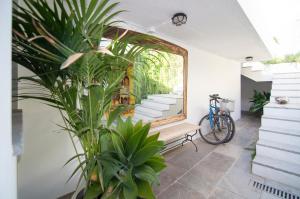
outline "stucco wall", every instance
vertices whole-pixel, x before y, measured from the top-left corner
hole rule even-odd
[[[19,199],[51,199],[68,192],[75,186],[75,182],[64,184],[72,171],[72,167],[67,167],[63,168],[65,161],[71,157],[74,153],[69,139],[66,133],[57,133],[58,128],[54,123],[60,123],[59,116],[57,112],[35,101],[21,101],[18,107],[23,109],[24,113],[24,147],[25,151],[18,164]],[[236,103],[235,106],[236,111],[232,115],[237,120],[240,116],[240,98],[241,94],[240,79],[240,65],[238,62],[220,57],[198,49],[187,46],[180,42],[175,42],[187,49],[189,54],[188,81],[188,116],[187,120],[193,123],[197,124],[200,119],[208,110],[208,95],[214,93],[218,93],[223,97],[234,99]],[[24,71],[19,71],[19,75],[24,74]],[[175,41],[170,39],[164,38],[170,41]]]
[[[251,107],[250,98],[252,98],[253,97],[254,91],[255,90],[262,92],[262,91],[269,92],[270,92],[272,86],[272,82],[256,82],[244,76],[241,76],[241,110],[244,111],[249,111],[250,105]]]
[[[16,157],[13,156],[12,137],[11,117],[12,117],[11,110],[12,106],[11,101],[12,90],[11,81],[12,73],[11,50],[11,18],[12,0],[0,0],[0,25],[1,29],[0,34],[0,61],[1,59],[0,68],[0,80],[1,78],[0,91],[1,95],[0,100],[0,123],[1,127],[0,152],[0,198],[7,199],[17,199],[16,184]]]

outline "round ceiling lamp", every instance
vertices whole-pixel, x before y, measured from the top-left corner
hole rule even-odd
[[[253,61],[253,57],[251,56],[247,56],[249,57],[245,57],[245,60],[248,62]]]
[[[187,21],[187,15],[183,13],[176,13],[172,18],[172,23],[177,26],[180,26],[186,23]]]
[[[258,70],[263,70],[265,67],[266,66],[262,63],[258,61],[253,61],[253,57],[251,56],[247,56],[249,57],[245,57],[245,61],[246,62],[242,63],[242,67],[244,68],[251,67],[252,72],[253,71]]]

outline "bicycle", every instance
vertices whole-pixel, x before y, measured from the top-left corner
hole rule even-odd
[[[209,96],[210,97],[209,104],[209,113],[202,118],[199,123],[200,127],[199,133],[204,140],[209,143],[215,145],[229,142],[234,136],[235,132],[235,125],[233,120],[231,116],[230,115],[230,110],[225,106],[232,101],[225,99],[221,98],[218,94],[214,94]]]

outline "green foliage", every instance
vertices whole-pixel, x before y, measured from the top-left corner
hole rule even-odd
[[[122,80],[129,66],[133,64],[138,56],[150,46],[133,45],[145,39],[152,39],[146,36],[129,36],[116,34],[115,37],[107,47],[102,47],[105,33],[118,21],[111,20],[122,11],[116,10],[118,3],[112,3],[108,0],[55,0],[50,3],[46,0],[25,0],[26,8],[20,7],[16,2],[13,11],[13,41],[12,48],[14,61],[31,71],[34,75],[19,78],[21,84],[28,86],[29,90],[19,92],[19,99],[38,99],[59,110],[64,122],[63,130],[68,132],[73,143],[76,153],[67,163],[78,159],[78,164],[70,178],[80,171],[79,183],[83,180],[86,184],[86,199],[94,198],[100,195],[104,198],[116,198],[113,194],[121,195],[118,190],[122,190],[124,198],[130,199],[139,194],[143,194],[135,183],[137,179],[142,181],[141,186],[148,188],[153,181],[152,177],[149,173],[153,159],[162,157],[156,155],[162,143],[157,142],[147,145],[148,138],[137,136],[136,129],[140,129],[142,136],[147,136],[149,126],[143,127],[140,123],[133,127],[130,120],[125,124],[121,122],[115,130],[112,125],[126,108],[125,106],[112,107],[112,99],[117,93]],[[79,154],[74,142],[74,137],[78,138],[84,153]],[[132,133],[142,141],[137,146],[131,137]],[[153,168],[159,167],[157,164],[164,163],[162,158]],[[147,167],[147,171],[141,171],[140,166]],[[121,137],[120,132],[128,137]],[[152,169],[156,174],[159,170]],[[147,164],[144,160],[152,162]],[[124,143],[124,139],[130,143]],[[130,165],[126,164],[131,161]]]
[[[133,126],[131,119],[129,118],[125,121],[120,119],[111,137],[112,141],[113,151],[115,158],[119,163],[117,167],[111,166],[115,169],[114,173],[116,174],[111,181],[118,182],[115,186],[114,193],[117,198],[150,198],[155,198],[151,186],[159,183],[158,176],[159,172],[166,167],[163,157],[159,153],[164,144],[162,141],[158,141],[158,134],[156,134],[149,136],[150,124],[143,125],[141,120]]]
[[[134,94],[136,98],[136,102],[139,103],[142,99],[146,99],[148,95],[155,94],[167,94],[171,92],[173,88],[177,86],[183,82],[182,78],[183,70],[183,61],[182,57],[177,55],[166,52],[149,50],[146,50],[138,56],[135,64],[134,71],[134,75],[136,82],[134,89]]]
[[[263,113],[263,108],[268,102],[269,104],[270,97],[270,93],[268,92],[259,92],[256,90],[254,90],[254,94],[252,98],[251,99],[252,104],[249,110],[250,112],[255,113],[262,115]]]
[[[295,62],[300,63],[300,52],[299,52],[295,54],[290,54],[283,57],[276,57],[270,60],[264,62],[264,64],[274,64],[287,63],[291,63]]]

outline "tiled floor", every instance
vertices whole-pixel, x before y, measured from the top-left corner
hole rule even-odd
[[[154,188],[158,199],[200,199],[204,198],[211,199],[261,199],[280,198],[252,187],[254,180],[267,185],[272,185],[284,191],[295,194],[300,195],[300,190],[273,182],[255,175],[251,174],[251,155],[252,151],[247,148],[253,148],[258,136],[258,129],[260,125],[259,118],[247,115],[243,115],[242,119],[236,122],[236,134],[233,140],[227,144],[216,146],[210,145],[205,143],[199,139],[195,141],[200,151],[196,152],[191,144],[187,144],[170,152],[165,155],[168,167],[161,173],[160,178],[161,182],[160,186]]]
[[[251,155],[252,151],[248,149],[254,147],[258,136],[258,129],[260,126],[260,119],[255,117],[244,114],[242,118],[236,122],[236,134],[231,142],[223,145],[214,146],[206,143],[199,139],[195,141],[198,147],[198,152],[195,152],[195,147],[191,144],[187,144],[164,155],[167,161],[167,168],[160,174],[160,186],[154,188],[156,194],[158,199],[278,199],[280,198],[263,191],[253,188],[253,182],[257,181],[284,191],[300,196],[300,190],[290,187],[256,176],[251,173]],[[70,198],[69,195],[63,198]]]

